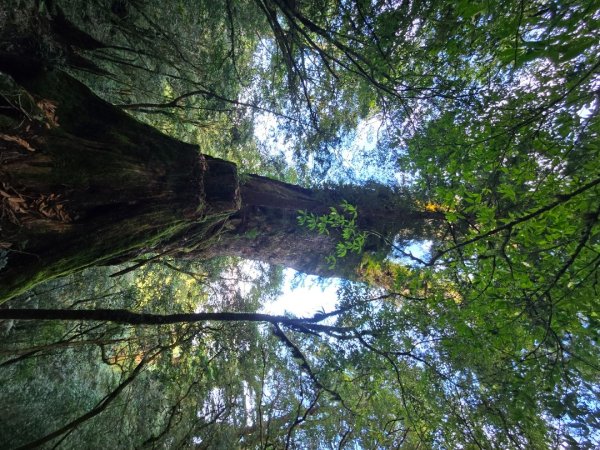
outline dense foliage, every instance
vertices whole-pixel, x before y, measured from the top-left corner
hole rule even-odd
[[[424,208],[444,214],[445,224],[430,243],[397,239],[390,255],[365,254],[358,270],[362,282],[341,281],[336,309],[299,320],[291,316],[263,323],[229,320],[135,327],[111,322],[4,321],[0,352],[0,447],[100,448],[591,448],[600,445],[599,401],[600,257],[600,99],[600,5],[593,0],[501,1],[196,1],[174,1],[168,15],[161,2],[91,1],[38,2],[34,13],[27,2],[11,1],[11,14],[63,14],[104,45],[81,54],[94,65],[72,72],[104,98],[169,134],[200,145],[201,151],[239,162],[245,170],[310,185],[350,180],[370,190],[366,178],[392,183],[410,192]],[[237,261],[187,262],[157,258],[144,265],[94,269],[49,283],[2,306],[12,308],[89,309],[106,308],[165,314],[200,311],[256,312],[281,293],[281,270]],[[343,235],[331,263],[357,250],[369,231],[352,228],[358,211],[346,202],[325,217],[299,213],[302,224],[322,233],[337,227]],[[0,244],[0,271],[6,251]],[[361,140],[365,126],[373,135]]]

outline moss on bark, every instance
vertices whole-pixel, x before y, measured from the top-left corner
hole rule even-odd
[[[0,243],[8,252],[8,264],[0,272],[0,298],[9,298],[44,280],[68,274],[87,266],[157,250],[162,244],[194,227],[196,235],[209,236],[213,221],[239,208],[236,170],[234,164],[202,156],[197,147],[171,138],[135,120],[97,97],[77,81],[60,71],[40,72],[33,77],[21,79],[4,98],[3,114],[7,119],[0,130],[0,178],[3,214],[0,220]],[[5,98],[26,99],[31,107],[26,110]],[[15,116],[20,126],[15,127]]]

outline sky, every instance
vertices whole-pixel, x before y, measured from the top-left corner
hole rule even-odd
[[[337,299],[337,290],[341,280],[334,278],[325,281],[316,276],[311,275],[303,277],[303,281],[299,286],[295,286],[295,280],[299,273],[292,269],[284,269],[284,280],[282,288],[282,294],[274,301],[265,304],[260,312],[276,315],[282,315],[290,313],[298,317],[304,317],[311,316],[322,310],[326,312],[334,310]]]
[[[328,312],[334,309],[337,301],[337,291],[341,280],[333,278],[326,280],[310,275],[304,275],[300,284],[296,283],[299,273],[289,268],[284,270],[284,279],[281,295],[274,301],[265,304],[260,312],[276,315],[292,314],[298,317],[310,316],[320,311]],[[363,155],[376,149],[378,138],[382,125],[381,120],[376,116],[367,120],[361,121],[352,140],[345,140],[344,147],[340,152],[342,159],[341,173],[346,169],[356,172],[363,178],[377,178],[377,167],[367,167]],[[277,121],[274,115],[267,113],[256,115],[254,133],[257,140],[264,143],[275,152],[283,152],[289,165],[293,165],[293,158],[291,149],[281,138],[282,134],[277,132]]]

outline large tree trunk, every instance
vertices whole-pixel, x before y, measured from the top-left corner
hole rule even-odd
[[[12,296],[43,280],[66,274],[93,264],[100,264],[159,248],[161,243],[194,227],[196,235],[213,232],[213,223],[239,209],[239,191],[234,164],[200,155],[196,146],[182,143],[138,122],[95,96],[83,85],[60,71],[49,71],[30,78],[21,78],[19,87],[6,74],[1,78],[3,98],[0,120],[0,203],[2,210],[0,221],[0,245],[8,262],[0,272],[0,297]]]
[[[55,71],[40,71],[35,77],[21,77],[19,86],[5,74],[0,80],[4,94],[0,118],[0,190],[2,214],[0,221],[0,245],[8,264],[0,271],[0,298],[9,298],[42,281],[70,273],[91,265],[122,262],[148,252],[198,258],[232,255],[288,266],[304,272],[326,276],[351,277],[361,255],[352,255],[331,269],[324,258],[333,253],[339,236],[317,234],[299,226],[297,222],[298,209],[324,215],[345,198],[359,207],[359,227],[389,237],[398,233],[414,238],[429,236],[436,213],[418,212],[408,203],[392,202],[383,191],[370,188],[359,190],[349,188],[312,190],[254,175],[245,176],[240,184],[235,165],[229,162],[201,155],[196,147],[171,138],[139,122],[97,97],[83,85],[64,73]],[[373,238],[368,244],[370,251],[389,247],[389,242]]]
[[[71,273],[91,265],[124,262],[149,252],[191,258],[209,258],[222,255],[232,255],[292,267],[303,272],[327,276],[351,277],[361,256],[353,254],[331,270],[324,258],[334,252],[339,235],[320,235],[297,226],[298,209],[324,215],[344,199],[356,205],[359,211],[359,227],[388,238],[398,235],[416,239],[433,236],[437,213],[417,211],[410,202],[393,200],[384,190],[369,188],[357,189],[349,188],[311,190],[254,175],[244,175],[240,183],[235,164],[203,155],[197,147],[171,138],[136,120],[96,96],[84,85],[60,70],[47,68],[58,63],[89,68],[74,47],[96,48],[103,45],[66,23],[44,20],[32,13],[28,19],[15,24],[0,23],[0,302],[24,291],[40,282]],[[389,250],[389,240],[371,237],[367,250]],[[72,33],[82,34],[73,40]]]

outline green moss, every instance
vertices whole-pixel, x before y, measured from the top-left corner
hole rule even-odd
[[[260,232],[256,229],[254,228],[245,232],[245,237],[249,239],[255,239],[258,237],[259,233]]]
[[[61,251],[61,257],[51,261],[47,260],[15,270],[11,266],[11,258],[9,253],[6,271],[0,271],[0,303],[25,292],[42,282],[71,274],[90,266],[107,263],[120,257],[154,249],[169,241],[193,230],[193,234],[187,243],[187,249],[193,251],[202,246],[209,246],[215,235],[215,226],[227,218],[226,214],[217,214],[206,217],[200,222],[184,220],[165,221],[165,213],[157,212],[132,218],[126,221],[98,230],[94,240],[88,235],[70,236],[71,245]],[[16,252],[11,255],[17,256]]]

